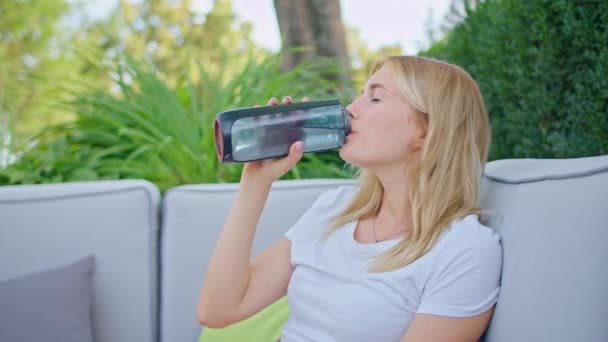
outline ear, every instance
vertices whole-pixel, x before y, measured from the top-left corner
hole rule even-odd
[[[426,137],[428,129],[428,126],[425,124],[419,128],[418,133],[416,137],[412,143],[412,146],[414,150],[420,150],[424,144]]]
[[[420,138],[416,138],[412,145],[413,149],[417,151],[418,150],[422,149],[423,144],[425,139],[422,137],[418,137]]]

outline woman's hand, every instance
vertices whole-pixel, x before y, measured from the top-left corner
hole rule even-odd
[[[293,168],[302,157],[303,153],[303,141],[297,141],[290,146],[289,153],[286,157],[267,160],[254,161],[245,163],[241,177],[241,183],[246,182],[254,182],[259,184],[270,185]],[[268,101],[268,105],[273,106],[280,104],[276,98],[273,98]],[[281,104],[288,104],[292,103],[292,99],[287,96],[282,99]],[[306,96],[302,101],[309,101]]]

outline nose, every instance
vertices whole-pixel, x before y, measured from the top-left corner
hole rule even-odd
[[[357,115],[354,108],[354,104],[356,100],[354,101],[345,107],[345,108],[349,115],[352,119],[356,119],[357,117]]]

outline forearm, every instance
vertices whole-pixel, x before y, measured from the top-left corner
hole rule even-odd
[[[256,228],[270,190],[270,184],[258,182],[252,182],[242,181],[233,205],[227,217],[215,247],[206,275],[199,303],[199,312],[206,312],[205,316],[214,316],[218,314],[228,314],[237,308],[241,302],[246,292],[250,275],[250,264],[251,250]]]

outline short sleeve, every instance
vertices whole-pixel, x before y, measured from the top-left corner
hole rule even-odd
[[[500,289],[500,281],[502,265],[502,250],[498,233],[474,220],[467,220],[463,227],[458,227],[439,255],[431,274],[424,288],[420,305],[417,312],[453,317],[470,317],[484,312],[497,302]]]
[[[321,235],[327,227],[331,220],[338,212],[342,208],[350,201],[350,197],[353,191],[353,186],[344,186],[327,191],[323,193],[317,198],[313,204],[300,218],[284,235],[293,243],[297,243],[302,238],[308,239]]]

